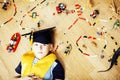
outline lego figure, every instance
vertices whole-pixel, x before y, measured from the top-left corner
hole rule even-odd
[[[62,11],[66,9],[66,5],[62,3],[59,3],[57,7],[56,5],[56,10],[58,14],[61,13],[62,13]]]
[[[70,43],[66,48],[64,52],[67,56],[68,53],[69,55],[72,49],[72,45]]]
[[[10,5],[10,1],[6,0],[4,0],[2,8],[3,10],[7,10],[8,6]]]
[[[37,13],[38,12],[31,12],[33,13],[29,16],[32,17],[34,19],[38,18],[36,17],[39,16]]]
[[[90,16],[93,18],[97,18],[96,17],[99,13],[99,11],[98,10],[94,10],[92,14],[91,12]]]
[[[116,28],[120,26],[120,23],[118,19],[117,19],[114,24],[112,29]]]
[[[60,62],[58,61],[56,56],[54,52],[53,54],[54,39],[53,41],[54,35],[54,29],[55,27],[51,28],[50,28],[38,31],[32,33],[30,37],[30,41],[34,42],[33,43],[32,46],[32,50],[27,52],[24,54],[23,54],[21,62],[19,64],[15,70],[17,70],[15,71],[21,75],[20,80],[54,80],[58,79],[60,80],[64,80],[64,70]]]

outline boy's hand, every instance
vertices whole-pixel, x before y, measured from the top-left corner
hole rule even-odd
[[[24,76],[26,77],[22,77],[17,80],[32,80],[32,78],[28,76]]]
[[[33,75],[29,75],[24,77],[23,77],[18,80],[43,80],[38,76]]]
[[[27,75],[33,79],[31,80],[42,80],[40,77],[33,74],[31,75]]]
[[[33,76],[32,79],[33,80],[43,80],[41,78],[37,76]]]

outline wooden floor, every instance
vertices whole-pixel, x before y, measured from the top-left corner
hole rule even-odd
[[[65,69],[65,80],[120,80],[120,58],[118,58],[118,65],[114,66],[113,67],[112,69],[106,72],[100,72],[98,73],[99,70],[105,70],[109,68],[110,64],[108,61],[112,56],[114,54],[113,49],[117,50],[118,47],[120,47],[120,26],[113,28],[113,26],[116,20],[120,18],[119,15],[116,14],[111,7],[111,0],[93,0],[94,5],[90,8],[89,1],[90,0],[46,0],[42,3],[41,4],[42,0],[35,0],[34,2],[30,2],[27,0],[11,0],[11,5],[8,9],[7,11],[1,9],[3,4],[0,3],[0,57],[0,80],[17,80],[13,78],[16,74],[14,70],[15,68],[18,64],[20,60],[21,55],[25,53],[27,51],[31,49],[30,45],[29,44],[29,37],[21,37],[21,40],[15,53],[8,53],[6,49],[6,47],[9,42],[10,38],[14,33],[18,32],[22,34],[29,32],[32,30],[38,30],[50,27],[56,26],[56,39],[55,50],[57,50],[57,53],[58,57],[63,65]],[[66,10],[65,9],[62,13],[58,14],[57,15],[56,7],[60,3],[64,3],[66,6]],[[94,20],[91,16],[90,18],[90,13],[92,13],[95,9],[99,10],[99,14]],[[37,15],[35,19],[31,17],[33,12],[37,12]],[[81,6],[78,10],[76,5],[80,5]],[[67,14],[66,15],[66,11],[68,11],[71,13]],[[40,27],[38,27],[38,22],[40,22]],[[82,11],[82,13],[80,16],[80,11]],[[68,51],[67,53],[64,51]],[[114,39],[110,38],[113,37]],[[1,3],[2,0],[0,0]],[[95,24],[94,26],[92,25]]]

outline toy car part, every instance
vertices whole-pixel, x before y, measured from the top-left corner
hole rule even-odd
[[[8,52],[12,52],[10,51],[15,52],[17,48],[21,38],[21,35],[18,33],[14,33],[16,34],[13,34],[8,45],[6,49]]]

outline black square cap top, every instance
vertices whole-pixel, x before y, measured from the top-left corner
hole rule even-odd
[[[46,44],[53,43],[54,33],[54,31],[55,27],[50,27],[52,28],[49,28],[37,31],[32,33],[33,35],[33,42],[38,42],[44,44]]]

